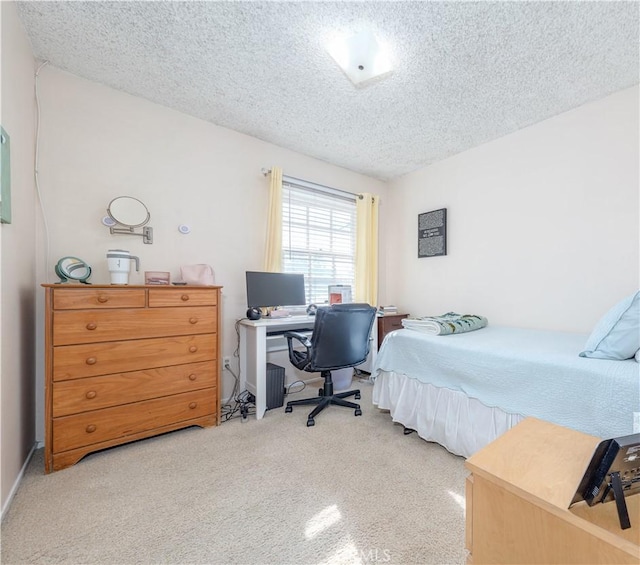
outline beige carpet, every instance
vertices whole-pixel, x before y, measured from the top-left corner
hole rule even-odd
[[[371,405],[371,384],[353,382],[362,389],[363,417],[355,417],[350,409],[331,407],[316,418],[316,427],[306,428],[307,407],[294,408],[293,414],[285,414],[283,409],[269,410],[263,420],[232,420],[212,429],[190,428],[90,455],[71,468],[45,476],[41,449],[37,452],[2,524],[2,564],[98,563],[124,565],[138,563],[201,564],[464,563],[466,555],[464,548],[464,459],[452,455],[440,446],[423,441],[414,434],[403,436],[403,427],[392,423],[390,416]],[[303,393],[286,397],[291,400],[315,391],[308,388]]]

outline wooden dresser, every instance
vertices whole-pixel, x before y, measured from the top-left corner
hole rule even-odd
[[[91,452],[189,426],[214,426],[219,424],[219,308],[221,287],[176,287],[45,284],[45,416],[45,471],[49,473],[72,465]]]

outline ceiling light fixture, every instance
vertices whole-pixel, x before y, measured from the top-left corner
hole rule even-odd
[[[378,41],[370,31],[362,31],[353,36],[336,39],[326,48],[330,54],[352,82],[357,86],[376,78],[389,74],[392,70],[388,49],[384,44]]]

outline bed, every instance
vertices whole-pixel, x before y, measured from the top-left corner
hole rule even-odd
[[[372,371],[374,405],[389,411],[392,419],[429,441],[437,442],[453,453],[467,457],[479,450],[527,416],[532,416],[603,438],[633,434],[634,413],[640,412],[640,364],[633,359],[619,361],[578,357],[588,336],[579,334],[489,326],[480,330],[450,335],[432,335],[409,329],[398,330],[387,335],[382,344]]]

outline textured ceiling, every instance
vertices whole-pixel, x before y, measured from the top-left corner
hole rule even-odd
[[[385,181],[639,82],[639,5],[635,2],[98,2],[46,2],[19,2],[19,10],[36,56],[62,69],[214,123]],[[368,28],[390,46],[395,66],[394,74],[364,87],[354,87],[324,49],[337,33],[354,33]]]

